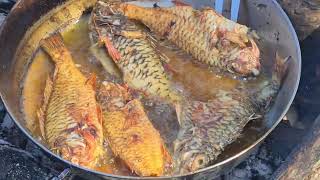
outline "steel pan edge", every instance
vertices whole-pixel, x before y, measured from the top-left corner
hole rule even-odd
[[[20,0],[15,5],[2,25],[0,31],[0,48],[2,48],[2,53],[0,53],[0,61],[1,65],[0,76],[0,94],[4,104],[9,114],[22,132],[38,146],[47,153],[51,157],[58,159],[73,168],[86,171],[86,173],[91,173],[91,175],[98,175],[110,179],[189,179],[193,178],[195,179],[212,178],[217,176],[224,172],[226,172],[238,164],[252,152],[280,122],[289,108],[293,100],[298,88],[298,81],[294,87],[294,92],[285,110],[281,116],[266,133],[253,144],[236,155],[214,165],[200,170],[194,173],[190,173],[182,176],[160,177],[141,177],[121,176],[103,173],[95,171],[74,165],[58,156],[54,154],[31,136],[18,120],[11,115],[14,114],[8,106],[10,100],[9,99],[7,93],[3,93],[8,86],[5,75],[8,75],[5,69],[10,66],[12,60],[21,40],[26,32],[40,17],[59,5],[63,4],[67,0]],[[299,43],[296,34],[293,34],[296,43],[295,45],[297,49],[299,68],[298,72],[299,72],[298,78],[300,79],[301,65],[301,55]],[[272,2],[282,11],[280,12],[285,18],[285,20],[288,25],[291,32],[295,32],[289,19],[276,1],[272,0]]]

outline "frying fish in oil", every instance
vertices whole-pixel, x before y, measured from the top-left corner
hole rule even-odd
[[[171,158],[158,131],[153,126],[145,112],[143,106],[139,100],[133,98],[127,87],[111,83],[107,83],[102,86],[98,95],[98,99],[101,103],[104,111],[103,115],[104,121],[103,119],[104,134],[110,147],[115,155],[120,157],[128,166],[132,171],[141,176],[161,176],[165,174],[166,169],[170,167],[171,162]]]
[[[237,73],[243,76],[253,75],[256,76],[260,73],[260,52],[258,47],[253,39],[254,33],[250,32],[248,27],[234,22],[220,15],[210,8],[205,8],[201,10],[195,10],[190,6],[177,3],[177,6],[172,7],[162,8],[156,5],[152,8],[142,7],[132,4],[126,3],[122,3],[119,8],[122,13],[129,18],[140,21],[149,27],[153,31],[173,42],[179,47],[190,54],[199,61],[218,68],[219,70],[226,71],[233,73]]]
[[[50,57],[55,64],[55,71],[52,79],[48,78],[45,89],[43,105],[38,114],[40,122],[40,128],[43,137],[49,145],[50,149],[65,159],[75,164],[91,168],[95,167],[98,159],[102,152],[103,135],[101,117],[101,111],[96,101],[94,86],[95,80],[94,76],[88,79],[79,71],[74,63],[70,53],[64,44],[60,34],[54,34],[54,35],[42,41],[41,46]]]
[[[176,164],[176,171],[180,173],[192,172],[208,166],[210,162],[214,161],[217,157],[224,149],[228,145],[238,138],[246,124],[251,120],[257,118],[258,114],[265,111],[271,99],[275,96],[279,89],[281,80],[287,68],[286,60],[278,59],[277,60],[274,70],[272,81],[266,81],[260,82],[253,92],[245,93],[241,87],[231,91],[220,90],[215,99],[205,102],[196,101],[190,102],[186,102],[181,109],[179,114],[180,124],[180,131],[174,145],[174,157]]]
[[[132,88],[143,92],[147,95],[154,97],[158,97],[174,102],[180,101],[181,97],[179,95],[172,87],[170,81],[163,68],[160,57],[148,39],[147,34],[138,27],[134,22],[129,20],[124,16],[113,11],[109,4],[101,1],[98,1],[92,13],[90,26],[94,43],[95,42],[102,42],[112,59],[118,66],[122,72],[124,81]]]

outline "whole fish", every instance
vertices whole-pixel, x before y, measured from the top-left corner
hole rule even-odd
[[[174,157],[176,164],[176,171],[180,173],[192,172],[208,166],[213,161],[221,154],[225,147],[235,141],[240,135],[244,127],[249,121],[258,118],[262,118],[258,114],[266,111],[268,106],[279,90],[281,80],[287,68],[286,60],[280,60],[278,59],[276,63],[272,80],[267,80],[259,83],[255,91],[245,93],[241,87],[231,91],[220,90],[216,96],[216,98],[206,102],[194,101],[190,102],[186,102],[179,112],[180,126],[180,130],[177,138],[174,144]]]
[[[210,8],[205,8],[201,10],[197,10],[192,7],[176,1],[171,1],[176,4],[176,6],[170,7],[160,7],[155,3],[153,7],[143,7],[136,5],[133,3],[123,3],[117,7],[124,15],[132,19],[140,21],[147,26],[153,31],[173,42],[180,48],[189,53],[200,62],[216,67],[220,70],[239,74],[243,76],[247,76],[252,75],[257,76],[260,72],[260,51],[253,38],[255,34],[250,31],[248,27],[241,25],[226,18],[220,15]]]
[[[114,154],[122,159],[132,171],[141,176],[162,176],[170,166],[171,162],[171,157],[165,146],[165,145],[158,131],[153,126],[145,112],[142,103],[137,99],[132,99],[133,97],[128,90],[128,88],[123,86],[111,83],[107,83],[102,86],[98,95],[98,99],[101,103],[104,110],[103,117],[104,117],[103,124],[105,137]]]
[[[45,88],[43,105],[38,114],[40,122],[40,128],[43,137],[49,145],[50,149],[65,159],[75,164],[91,168],[95,167],[97,161],[102,153],[103,137],[100,106],[96,103],[94,86],[95,75],[88,79],[78,70],[69,51],[65,46],[62,38],[60,34],[54,34],[41,42],[41,46],[47,53],[55,64],[55,72],[53,78],[53,82],[49,77]]]
[[[111,3],[105,3],[101,1],[98,1],[92,13],[90,24],[92,34],[91,35],[94,42],[102,42],[113,60],[120,69],[123,74],[123,78],[130,88],[142,91],[147,95],[154,97],[159,97],[174,102],[179,101],[181,97],[178,94],[172,87],[169,78],[165,72],[161,62],[161,58],[154,48],[151,42],[147,37],[148,35],[136,25],[136,22],[130,21],[124,16],[118,13],[111,8]]]

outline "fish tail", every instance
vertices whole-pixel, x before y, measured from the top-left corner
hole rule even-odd
[[[45,52],[49,54],[49,55],[55,63],[60,63],[64,61],[72,59],[71,58],[71,56],[63,41],[63,39],[60,33],[57,33],[41,41],[41,46],[44,50]]]
[[[272,99],[276,94],[281,87],[281,85],[287,73],[288,66],[289,64],[290,56],[283,58],[279,56],[278,52],[277,51],[275,62],[273,66],[272,73],[272,80],[262,81],[259,84],[257,91],[253,91],[251,94],[255,96],[255,100],[253,101],[257,102],[257,105],[265,107],[267,107],[270,103]]]
[[[279,55],[277,51],[276,53],[276,57],[273,69],[272,77],[274,82],[275,80],[278,84],[282,84],[281,83],[287,72],[288,67],[289,63],[289,61],[291,58],[291,56],[286,57],[284,58]]]

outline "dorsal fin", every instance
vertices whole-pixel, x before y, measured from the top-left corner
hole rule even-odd
[[[93,72],[89,77],[86,82],[86,84],[88,84],[92,86],[94,90],[96,89],[96,85],[97,77]]]
[[[53,83],[50,77],[48,77],[46,81],[46,83],[44,91],[43,102],[41,107],[38,111],[37,114],[39,121],[39,125],[41,134],[44,139],[45,139],[45,114],[49,101],[52,91]]]
[[[114,61],[116,62],[120,60],[121,58],[120,52],[115,48],[113,44],[108,37],[104,37],[101,39],[104,43],[108,53],[113,60]]]

